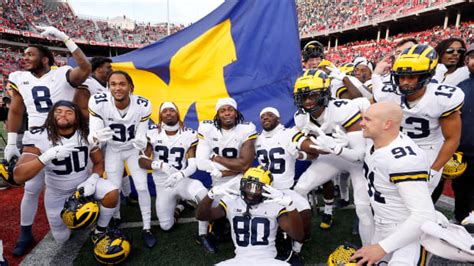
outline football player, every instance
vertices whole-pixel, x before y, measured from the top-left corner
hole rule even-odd
[[[278,110],[271,107],[266,107],[260,113],[261,124],[263,129],[261,134],[257,138],[255,145],[256,149],[256,154],[259,164],[264,166],[269,170],[272,175],[273,179],[272,187],[280,190],[292,198],[296,208],[301,215],[304,226],[305,239],[309,239],[311,226],[311,209],[308,200],[290,188],[294,185],[295,167],[296,159],[303,160],[310,160],[316,157],[303,151],[297,151],[296,143],[292,140],[303,137],[297,128],[285,128],[280,122],[280,114]],[[294,241],[293,246],[294,256],[292,260],[299,256],[302,246],[302,242],[298,242]]]
[[[404,115],[398,104],[392,103],[378,103],[371,106],[364,114],[361,124],[364,137],[371,139],[373,143],[368,143],[366,150],[364,162],[364,170],[368,183],[368,189],[375,220],[375,232],[372,241],[372,245],[364,246],[355,253],[351,259],[359,258],[358,265],[366,263],[370,265],[383,261],[389,265],[423,265],[426,254],[424,250],[420,245],[419,239],[422,233],[421,226],[425,221],[436,221],[436,215],[428,187],[430,165],[424,151],[417,146],[412,140],[399,130]]]
[[[93,196],[96,200],[100,200],[100,214],[97,225],[97,230],[104,232],[113,214],[118,201],[119,193],[117,188],[108,180],[101,178],[104,166],[102,153],[98,147],[87,141],[88,131],[86,122],[82,116],[79,107],[71,102],[62,100],[55,103],[49,113],[44,126],[27,132],[23,139],[23,152],[14,169],[14,177],[16,182],[21,184],[34,177],[41,171],[45,172],[46,189],[44,202],[47,216],[53,237],[58,243],[63,243],[69,239],[71,231],[64,223],[61,217],[61,212],[67,199],[76,191],[82,190],[84,196]],[[92,161],[92,166],[87,162]]]
[[[210,173],[212,180],[212,185],[218,185],[228,181],[240,173],[242,173],[250,167],[255,157],[255,149],[254,144],[257,136],[255,124],[249,122],[245,122],[242,114],[238,111],[236,101],[231,98],[220,98],[216,104],[216,114],[214,120],[209,120],[200,122],[198,130],[198,135],[199,141],[196,152],[196,160],[198,169]],[[215,252],[215,248],[205,235],[198,236],[198,241],[208,252]]]
[[[464,93],[459,88],[443,84],[439,84],[430,82],[434,74],[438,60],[437,54],[432,47],[425,45],[415,45],[403,51],[392,66],[393,85],[385,85],[380,89],[374,87],[373,101],[378,102],[393,102],[401,106],[404,113],[401,130],[426,152],[431,165],[429,186],[431,193],[435,188],[440,180],[443,166],[452,156],[459,144],[461,132],[461,123],[460,110],[464,101]],[[380,76],[374,76],[373,79],[380,79]]]
[[[324,48],[322,44],[320,42],[316,41],[309,41],[304,47],[302,51],[303,63],[303,68],[306,69],[316,68],[319,64],[324,58]]]
[[[197,219],[212,221],[224,217],[229,220],[231,227],[236,256],[232,259],[220,263],[217,265],[288,265],[287,263],[274,259],[277,253],[275,243],[278,225],[295,240],[302,242],[304,238],[303,226],[299,215],[290,196],[277,189],[271,187],[272,181],[271,173],[261,166],[247,169],[241,179],[236,178],[222,185],[214,186],[200,203],[196,215]],[[240,193],[232,188],[240,182]],[[219,197],[223,197],[217,205],[212,203]]]
[[[88,103],[90,96],[99,93],[107,91],[107,79],[109,75],[112,71],[112,65],[111,67],[112,59],[105,57],[93,57],[90,61],[92,73],[86,80],[82,85],[78,86],[74,96],[73,102],[75,102],[81,109],[82,114],[87,118],[89,118]]]
[[[82,85],[78,86],[74,96],[73,102],[77,104],[80,108],[82,113],[85,118],[89,119],[88,102],[91,95],[98,93],[102,93],[107,91],[107,79],[112,71],[112,65],[111,67],[112,60],[107,57],[93,57],[90,61],[92,68],[92,73]],[[124,168],[124,174],[122,182],[122,186],[121,191],[129,202],[134,201],[130,198],[131,188],[130,181],[127,173]],[[117,220],[113,219],[113,223],[119,223]]]
[[[145,169],[140,168],[138,163],[139,151],[145,150],[147,143],[146,133],[148,128],[148,121],[152,109],[151,102],[140,96],[132,94],[134,87],[132,79],[128,73],[121,71],[114,71],[109,75],[108,82],[109,92],[95,94],[89,98],[89,109],[90,115],[89,126],[90,130],[89,137],[89,142],[94,143],[107,144],[105,151],[105,171],[108,179],[112,181],[116,188],[121,188],[124,165],[124,161],[126,161],[134,182],[138,194],[139,202],[143,223],[143,230],[142,235],[146,245],[151,249],[156,243],[156,239],[150,230],[151,226],[151,200],[147,183],[147,173]],[[114,217],[119,219],[119,212],[117,211]]]
[[[296,127],[306,134],[318,136],[317,139],[311,136],[311,140],[302,138],[297,140],[299,149],[310,153],[314,152],[313,146],[319,151],[320,155],[300,177],[293,189],[305,197],[313,189],[329,181],[337,174],[344,171],[349,173],[353,186],[354,202],[359,223],[359,233],[363,244],[369,243],[373,232],[373,219],[368,196],[366,190],[367,184],[362,171],[362,162],[366,144],[359,125],[361,118],[361,113],[358,105],[351,100],[341,99],[337,100],[330,98],[329,83],[329,78],[323,71],[311,69],[307,71],[295,81],[294,98],[299,109],[294,118]],[[325,204],[324,213],[322,217],[322,228],[328,228],[332,222],[332,195],[324,195]],[[317,146],[312,145],[313,141]]]
[[[195,201],[197,205],[207,194],[207,190],[200,181],[189,178],[196,170],[195,152],[198,141],[196,132],[189,128],[185,128],[180,116],[177,106],[171,102],[163,102],[160,107],[160,111],[158,124],[150,123],[149,129],[147,135],[150,144],[145,152],[146,156],[140,156],[139,163],[141,167],[148,170],[153,170],[157,169],[160,171],[153,171],[153,176],[157,193],[156,202],[156,211],[161,229],[167,231],[171,229],[175,223],[174,214],[177,200],[190,200]],[[207,235],[208,223],[199,221],[199,235]],[[149,159],[151,154],[153,160]]]
[[[28,126],[30,130],[42,126],[53,104],[60,100],[72,100],[76,86],[82,84],[90,74],[91,66],[83,52],[78,47],[66,34],[53,27],[38,27],[42,35],[63,41],[75,60],[78,66],[74,68],[65,66],[54,69],[50,68],[54,65],[54,57],[52,53],[46,46],[30,44],[24,52],[24,71],[15,71],[8,76],[8,87],[11,92],[11,102],[7,120],[8,136],[7,144],[5,148],[5,160],[10,161],[14,156],[19,157],[20,152],[16,144],[19,130],[22,125],[23,115],[26,111],[28,118]],[[44,173],[40,170],[37,177],[27,181],[21,203],[20,218],[21,231],[20,236],[13,252],[13,256],[22,256],[34,241],[31,229],[37,209],[39,193],[43,189],[44,181]]]

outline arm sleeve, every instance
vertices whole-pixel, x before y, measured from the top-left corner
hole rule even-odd
[[[363,160],[365,155],[366,141],[362,134],[362,131],[355,131],[353,132],[348,132],[347,135],[349,143],[349,147],[344,147],[342,151],[339,156],[347,160],[355,162],[357,161],[361,161]]]
[[[188,177],[195,173],[197,169],[196,160],[196,158],[189,158],[187,161],[187,167],[182,170],[184,176]]]
[[[425,221],[436,221],[436,216],[434,206],[431,199],[427,184],[426,182],[413,181],[411,182],[401,182],[397,183],[398,190],[401,197],[406,206],[410,210],[410,215],[407,220],[398,226],[396,231],[381,241],[379,243],[386,253],[390,253],[413,242],[418,240],[422,233],[421,226]]]
[[[93,143],[93,134],[97,131],[104,128],[104,123],[102,119],[98,117],[92,115],[90,116],[89,117],[89,132],[88,141],[89,143]]]

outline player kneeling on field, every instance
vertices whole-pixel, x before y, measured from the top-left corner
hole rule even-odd
[[[78,190],[81,198],[90,196],[99,201],[100,213],[96,227],[104,232],[118,202],[118,190],[108,181],[100,177],[104,169],[102,151],[87,142],[88,128],[80,113],[78,106],[68,101],[58,101],[52,108],[49,113],[44,126],[28,131],[25,135],[23,141],[24,145],[22,154],[18,161],[14,170],[15,182],[21,184],[27,181],[44,169],[46,186],[45,199],[45,207],[52,234],[56,241],[62,243],[69,239],[71,231],[62,220],[61,215],[66,200]],[[88,222],[80,219],[73,220],[68,225],[73,228],[78,227]],[[93,211],[87,210],[85,214],[86,220],[93,219]],[[89,158],[92,163],[92,167],[88,166]]]
[[[156,211],[159,221],[160,228],[165,231],[170,230],[176,222],[174,217],[177,200],[192,200],[198,203],[206,196],[207,190],[200,181],[189,178],[196,170],[195,153],[198,141],[196,132],[189,128],[185,128],[180,118],[178,109],[174,103],[170,102],[163,102],[160,107],[159,121],[157,125],[150,123],[147,133],[149,143],[145,152],[146,156],[142,155],[139,160],[139,164],[142,169],[153,170],[153,178],[156,188],[157,193],[156,204]],[[199,234],[207,234],[207,223],[199,222]],[[151,154],[153,161],[149,158]]]
[[[219,263],[219,265],[288,265],[287,263],[274,259],[277,254],[275,243],[278,225],[296,241],[302,241],[304,237],[303,226],[300,216],[294,206],[291,198],[280,191],[271,187],[272,179],[271,172],[260,166],[247,169],[242,178],[237,177],[221,185],[215,186],[209,191],[207,196],[200,202],[196,215],[198,220],[212,221],[224,217],[228,219],[230,223],[236,256],[232,259]],[[240,180],[240,193],[231,189]],[[215,197],[222,197],[219,203],[212,207]]]

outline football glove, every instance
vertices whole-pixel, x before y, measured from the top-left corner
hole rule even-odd
[[[7,144],[5,147],[4,152],[4,156],[7,161],[10,161],[14,156],[19,157],[20,157],[20,151],[16,144],[17,142],[17,133],[11,132],[9,132],[8,135],[7,140]]]
[[[49,149],[38,157],[41,163],[45,165],[50,162],[50,161],[55,159],[59,160],[63,160],[71,155],[72,152],[78,150],[73,146],[75,145],[59,145],[61,146],[56,146]]]
[[[163,184],[164,187],[167,188],[171,188],[175,187],[178,182],[182,179],[184,178],[184,174],[182,171],[178,171],[170,175],[169,176]]]
[[[146,136],[139,134],[137,135],[136,135],[134,139],[131,140],[131,142],[134,148],[141,151],[145,150],[147,145],[147,140]]]
[[[212,169],[214,170],[208,171],[207,171],[213,179],[217,179],[222,178],[222,173],[219,169],[215,168]]]
[[[215,186],[209,190],[208,195],[209,199],[214,199],[217,197],[222,196],[226,196],[230,197],[234,199],[236,198],[236,196],[240,195],[240,192],[236,190],[234,187],[237,181],[238,183],[240,178],[235,178],[223,184],[216,186]]]
[[[326,67],[330,72],[329,76],[330,78],[342,81],[347,75],[338,69],[337,67],[333,66],[326,66]]]
[[[97,183],[100,177],[99,176],[97,173],[93,173],[89,178],[80,184],[78,185],[77,190],[80,191],[82,190],[83,195],[87,197],[93,195],[95,192]]]
[[[263,202],[268,203],[274,202],[286,208],[288,210],[286,211],[291,211],[295,209],[292,199],[290,196],[284,194],[283,192],[272,187],[267,185],[266,184],[263,188],[264,192],[261,194],[268,199]]]
[[[74,52],[78,47],[70,37],[68,36],[63,32],[54,27],[50,26],[36,26],[37,29],[42,32],[40,33],[43,37],[55,39],[63,41],[70,52]]]
[[[105,128],[95,131],[92,135],[95,145],[98,145],[107,142],[107,141],[112,139],[115,132],[109,127],[105,127]]]

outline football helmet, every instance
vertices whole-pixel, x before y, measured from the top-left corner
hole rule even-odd
[[[117,264],[123,262],[127,258],[130,253],[131,249],[131,244],[127,238],[118,230],[111,230],[106,233],[101,235],[96,241],[94,247],[94,255],[97,261],[104,264]]]
[[[86,227],[94,223],[97,219],[99,215],[99,206],[96,200],[91,196],[86,197],[82,195],[82,191],[76,191],[66,200],[62,211],[61,212],[61,217],[66,226],[70,229],[81,229]]]
[[[304,61],[308,61],[311,58],[315,58],[319,57],[323,59],[324,57],[324,47],[320,42],[316,41],[309,41],[304,47],[302,52],[303,58]]]
[[[269,170],[265,169],[262,165],[257,167],[253,167],[248,169],[244,174],[241,180],[240,186],[241,196],[244,201],[249,205],[254,205],[258,204],[263,201],[263,196],[262,194],[264,185],[272,185],[273,178]]]
[[[15,156],[8,162],[5,160],[4,159],[0,165],[0,175],[4,182],[10,185],[15,186],[20,186],[19,184],[15,182],[14,178],[13,171],[15,167],[18,157]]]
[[[346,244],[338,246],[338,247],[330,254],[327,262],[329,266],[338,266],[343,265],[350,266],[354,266],[356,265],[356,261],[351,261],[350,258],[356,252],[357,248],[354,246],[350,244],[344,243]]]
[[[418,82],[415,89],[409,90],[399,88],[401,93],[408,95],[414,94],[428,84],[435,72],[436,67],[438,63],[438,56],[434,48],[428,45],[418,44],[404,50],[396,59],[392,67],[391,73],[392,75],[392,82],[399,87],[400,76],[418,76]]]
[[[330,80],[326,73],[320,70],[314,69],[306,70],[305,73],[296,80],[294,87],[294,92],[293,94],[295,103],[299,109],[310,113],[321,109],[327,106],[331,97],[329,88],[330,84]],[[307,108],[304,107],[305,100],[309,98],[313,98],[315,102],[314,106]]]
[[[350,62],[342,64],[339,68],[340,71],[348,75],[352,75],[355,67],[354,63]]]
[[[463,162],[463,153],[461,152],[455,152],[449,161],[445,164],[442,175],[445,179],[454,179],[460,176],[466,171],[467,167],[467,162]]]

